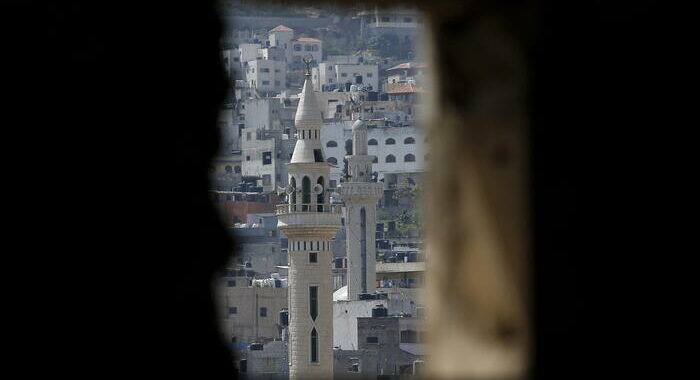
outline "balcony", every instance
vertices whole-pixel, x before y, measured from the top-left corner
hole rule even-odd
[[[342,214],[342,204],[330,204],[327,203],[323,204],[282,204],[276,205],[276,215],[283,215],[299,213],[307,214],[308,213],[319,213]]]

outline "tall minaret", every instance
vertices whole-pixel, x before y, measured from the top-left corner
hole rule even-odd
[[[277,206],[278,226],[289,239],[289,335],[290,379],[331,379],[333,375],[333,344],[332,285],[330,241],[339,229],[342,210],[340,205],[331,205],[327,188],[330,176],[330,165],[325,162],[320,137],[322,120],[310,79],[309,60],[307,64],[307,72],[295,119],[298,138],[291,160],[288,165],[289,183],[287,189],[288,203]]]
[[[376,249],[375,242],[376,206],[378,199],[382,196],[383,188],[382,183],[372,182],[372,162],[376,156],[367,155],[367,128],[363,120],[359,119],[352,125],[353,154],[345,157],[348,162],[348,172],[349,176],[340,186],[340,194],[345,206],[345,216],[348,266],[347,273],[348,300],[357,300],[359,293],[371,293],[375,291],[376,275]]]

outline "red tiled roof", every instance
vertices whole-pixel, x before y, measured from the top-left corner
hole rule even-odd
[[[293,32],[293,29],[283,25],[278,25],[278,26],[270,30],[269,32],[278,32],[282,31],[287,32]]]
[[[314,38],[313,38],[302,37],[297,39],[294,41],[303,42],[322,42],[321,40]]]
[[[387,83],[384,87],[384,92],[388,94],[399,94],[412,93],[416,93],[420,92],[415,85],[408,83]]]

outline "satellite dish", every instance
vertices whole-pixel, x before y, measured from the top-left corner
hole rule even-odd
[[[323,191],[323,186],[320,184],[315,184],[313,187],[312,192],[314,195],[318,195],[322,193]]]
[[[286,190],[285,190],[288,195],[291,195],[294,191],[295,190],[293,186],[290,183],[288,186],[287,184]]]

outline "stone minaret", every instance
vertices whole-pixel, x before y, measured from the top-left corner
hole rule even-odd
[[[330,205],[327,187],[330,176],[330,165],[325,162],[320,137],[322,119],[312,87],[310,73],[307,73],[295,118],[298,139],[288,168],[289,182],[287,189],[288,203],[277,206],[278,226],[289,239],[289,336],[290,379],[331,379],[333,375],[333,345],[332,286],[330,241],[339,229],[342,210],[340,205]]]
[[[383,188],[382,183],[372,182],[372,162],[376,156],[367,155],[367,128],[363,120],[359,119],[352,125],[353,154],[345,157],[348,162],[348,172],[349,176],[340,186],[340,194],[345,204],[345,222],[347,230],[347,280],[348,300],[357,300],[359,293],[371,293],[375,291],[376,286],[376,248],[375,244],[376,206],[378,199],[382,196]]]

